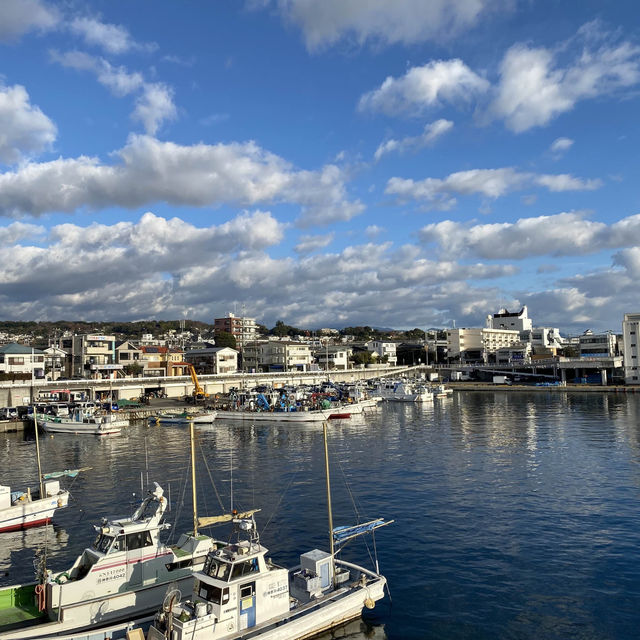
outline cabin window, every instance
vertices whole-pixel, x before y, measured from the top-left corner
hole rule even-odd
[[[133,550],[138,549],[150,546],[153,544],[150,531],[140,531],[142,532],[131,533],[126,536],[127,550]]]
[[[126,550],[125,549],[125,536],[118,536],[115,541],[110,550],[109,549],[109,553],[115,553]]]
[[[203,572],[213,578],[227,581],[229,578],[231,566],[226,563],[216,561],[212,556],[208,556]]]
[[[107,553],[115,537],[103,534],[99,534],[94,543],[94,548],[99,552],[105,554]]]
[[[185,568],[193,566],[204,562],[206,556],[201,556],[194,558],[187,558],[187,559],[171,563],[165,565],[169,571],[173,571],[177,569]]]
[[[226,605],[229,601],[229,588],[222,588],[200,582],[198,592],[199,597],[218,605]]]
[[[258,563],[257,558],[255,558],[243,562],[239,562],[233,565],[233,571],[232,569],[231,579],[238,578],[249,574],[253,572],[258,571]]]

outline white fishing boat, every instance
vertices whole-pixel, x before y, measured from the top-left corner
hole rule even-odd
[[[330,495],[328,458],[326,464],[330,539],[330,553],[314,549],[300,555],[300,565],[289,570],[276,564],[266,555],[268,551],[260,542],[253,511],[202,520],[201,525],[233,520],[235,537],[226,545],[209,552],[203,569],[195,574],[192,596],[187,600],[178,603],[179,593],[169,594],[147,635],[147,640],[237,640],[248,637],[263,640],[293,640],[311,637],[360,616],[364,607],[371,608],[383,597],[386,580],[381,573],[335,558],[342,545],[355,537],[391,523],[380,519],[354,526],[333,528]],[[327,427],[325,422],[325,457]]]
[[[217,415],[217,411],[195,412],[190,412],[186,411],[180,412],[163,412],[149,418],[149,422],[159,424],[182,424],[182,425],[191,423],[200,424],[206,424],[214,422]]]
[[[43,475],[41,469],[40,452],[37,423],[37,417],[35,421],[36,457],[38,472],[38,488],[33,490],[28,487],[23,491],[11,491],[10,486],[0,486],[0,532],[13,531],[46,524],[50,522],[56,509],[66,507],[69,499],[69,491],[60,488],[59,478],[64,476],[75,477],[80,470],[68,470],[60,472],[54,472]]]
[[[73,411],[71,415],[67,417],[61,417],[47,418],[40,421],[40,425],[43,431],[51,433],[67,433],[93,435],[99,436],[120,433],[121,429],[129,426],[129,419],[115,413],[107,412],[109,413],[88,412],[78,409]]]
[[[411,383],[405,380],[382,380],[375,388],[374,393],[380,396],[383,400],[399,402],[432,402],[434,397],[433,391],[423,385]]]
[[[46,524],[50,522],[56,509],[66,507],[69,499],[69,492],[61,489],[59,481],[54,480],[42,483],[42,488],[33,491],[29,488],[23,491],[11,491],[11,487],[0,485],[0,532],[13,531]]]
[[[92,545],[85,549],[68,570],[56,572],[41,567],[38,583],[0,589],[0,639],[10,640],[56,636],[104,626],[123,621],[138,621],[154,614],[162,602],[168,587],[187,589],[192,583],[192,572],[202,569],[207,553],[215,544],[209,536],[194,534],[182,534],[175,546],[168,546],[160,541],[160,532],[170,526],[161,522],[168,504],[162,488],[155,483],[155,489],[149,493],[131,516],[103,520],[95,528],[97,535]],[[12,608],[2,607],[7,603],[18,603]]]

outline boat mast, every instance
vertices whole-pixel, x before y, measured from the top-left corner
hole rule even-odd
[[[36,451],[38,470],[38,474],[40,494],[41,499],[45,497],[44,492],[43,479],[41,467],[40,452],[39,443],[38,424],[35,403],[33,406],[34,428],[35,433]]]
[[[332,575],[335,576],[334,540],[333,537],[333,526],[330,482],[329,463],[328,451],[327,430],[327,421],[323,421],[323,428],[324,444],[325,460],[326,482],[329,527],[330,539],[330,551],[332,567]]]
[[[193,527],[194,525],[193,534],[196,538],[198,534],[197,502],[196,493],[195,459],[194,432],[194,427],[193,420],[190,420],[190,438],[191,460],[192,482],[192,491],[193,513]]]

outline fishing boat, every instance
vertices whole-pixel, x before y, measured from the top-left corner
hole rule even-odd
[[[169,594],[148,632],[146,640],[237,640],[248,637],[263,640],[293,640],[311,637],[360,616],[364,607],[373,608],[376,602],[384,597],[386,579],[377,570],[370,570],[335,557],[347,541],[393,522],[379,519],[353,526],[333,528],[331,509],[329,471],[326,439],[327,425],[325,421],[324,427],[330,538],[330,552],[314,549],[300,555],[300,565],[289,570],[276,564],[267,556],[268,551],[260,542],[254,515],[256,510],[201,520],[202,525],[232,520],[235,531],[228,543],[209,552],[203,568],[195,574],[192,593],[189,599],[179,602],[179,593]]]
[[[36,417],[35,422],[36,458],[38,470],[38,488],[32,491],[28,486],[24,491],[11,491],[10,486],[0,486],[0,532],[13,531],[46,524],[50,522],[56,509],[66,507],[69,500],[69,491],[60,488],[59,478],[64,476],[76,477],[80,470],[67,470],[59,472],[52,472],[42,475],[38,431]]]
[[[417,384],[413,384],[405,380],[382,380],[375,388],[374,393],[380,396],[383,400],[399,402],[433,402],[434,395],[430,388]]]
[[[182,425],[191,423],[200,424],[206,424],[214,422],[217,415],[217,411],[198,412],[200,413],[184,411],[182,412],[162,412],[154,416],[149,417],[149,422],[159,424],[180,424]]]
[[[65,571],[55,572],[40,566],[38,583],[0,590],[0,639],[5,640],[48,637],[106,625],[120,621],[139,620],[156,612],[169,586],[185,589],[191,584],[193,572],[202,568],[207,553],[213,546],[212,538],[202,535],[182,534],[175,546],[168,546],[160,541],[160,532],[170,526],[161,521],[168,504],[162,489],[156,482],[154,487],[130,517],[104,519],[94,527],[97,535],[93,543],[79,556],[71,567]],[[12,601],[16,606],[6,607]]]
[[[40,425],[43,431],[51,433],[70,433],[77,434],[96,435],[100,436],[120,433],[121,429],[129,426],[129,419],[114,413],[101,413],[92,411],[88,412],[78,408],[71,413],[68,417],[59,417],[47,418],[41,421]]]
[[[38,568],[37,582],[29,585],[20,585],[0,590],[0,640],[58,637],[81,638],[94,637],[111,638],[126,637],[126,630],[151,619],[162,603],[167,590],[171,588],[186,590],[192,583],[193,573],[202,569],[208,552],[218,544],[210,537],[199,533],[198,524],[194,467],[195,461],[193,424],[190,425],[194,532],[182,534],[176,545],[168,546],[160,540],[160,532],[171,527],[162,520],[168,505],[162,488],[156,482],[132,516],[104,519],[95,527],[96,539],[76,560],[70,569],[54,573],[41,564]]]

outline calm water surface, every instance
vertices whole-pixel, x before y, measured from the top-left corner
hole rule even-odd
[[[427,407],[387,405],[364,420],[342,421],[331,426],[330,444],[335,525],[377,516],[396,519],[394,524],[377,532],[376,545],[381,570],[389,580],[391,596],[366,615],[367,627],[351,629],[349,637],[403,639],[576,638],[588,640],[638,638],[640,624],[640,397],[608,394],[465,392]],[[317,425],[239,425],[220,421],[211,426],[196,427],[199,514],[214,514],[229,508],[232,494],[236,508],[262,508],[257,518],[263,542],[277,563],[295,564],[299,554],[315,547],[327,549],[327,534],[322,427]],[[33,549],[46,542],[51,568],[67,568],[93,537],[92,524],[102,516],[127,516],[140,495],[141,476],[160,483],[171,496],[173,509],[169,517],[177,534],[191,526],[191,491],[188,482],[189,446],[186,428],[137,424],[118,437],[99,439],[63,435],[41,438],[44,470],[84,466],[93,468],[73,481],[71,506],[56,513],[55,526],[0,535],[0,584],[32,580]],[[0,437],[0,482],[20,489],[35,477],[34,444],[11,434]],[[371,541],[347,546],[344,558],[368,563]]]

